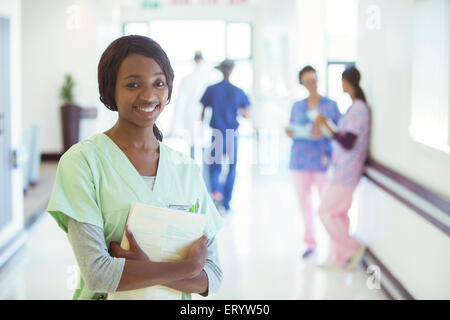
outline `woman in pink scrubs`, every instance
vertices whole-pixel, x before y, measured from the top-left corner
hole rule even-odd
[[[317,117],[316,123],[329,132],[337,143],[333,153],[330,167],[327,173],[327,182],[324,188],[319,214],[322,222],[330,237],[330,252],[326,263],[322,267],[353,269],[359,265],[364,255],[365,247],[349,234],[349,224],[348,211],[351,205],[353,193],[363,173],[368,150],[370,127],[370,113],[364,93],[359,84],[360,78],[360,73],[354,66],[345,70],[342,75],[342,82],[343,90],[351,96],[353,103],[346,113],[339,121],[337,129],[333,129],[322,115]]]

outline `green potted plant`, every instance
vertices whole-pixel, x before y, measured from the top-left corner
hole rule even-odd
[[[75,82],[73,78],[70,74],[65,74],[64,82],[60,90],[60,97],[63,101],[63,105],[61,107],[61,115],[63,134],[63,138],[64,148],[63,152],[67,151],[72,145],[78,142],[79,136],[79,124],[82,110],[80,106],[76,105],[74,102],[74,95],[73,91],[75,86]]]
[[[73,89],[75,85],[75,83],[71,75],[66,73],[64,83],[61,88],[60,91],[60,97],[64,102],[64,104],[72,104],[73,102]]]

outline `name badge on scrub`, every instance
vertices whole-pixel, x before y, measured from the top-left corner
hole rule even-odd
[[[194,213],[197,213],[199,208],[199,200],[197,199],[196,203],[192,205],[182,205],[172,204],[168,206],[169,208],[170,209],[182,211]]]

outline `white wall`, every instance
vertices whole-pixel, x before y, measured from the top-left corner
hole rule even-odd
[[[59,91],[64,79],[64,73],[71,73],[76,81],[75,94],[75,102],[83,107],[98,107],[100,123],[107,117],[109,113],[99,100],[97,80],[97,65],[101,54],[108,44],[120,34],[119,19],[116,1],[98,0],[94,1],[84,0],[73,1],[69,0],[23,0],[23,60],[23,125],[28,126],[35,121],[43,125],[43,135],[42,148],[44,153],[60,153],[63,147],[60,108],[62,102],[59,96]],[[81,125],[80,139],[84,139],[98,131],[96,121],[84,120]],[[67,26],[68,22],[76,20],[67,9],[74,4],[80,9],[79,28],[71,29]]]
[[[16,125],[21,121],[21,94],[22,90],[21,85],[21,63],[20,59],[22,52],[20,37],[21,31],[21,1],[10,1],[2,0],[0,3],[0,15],[10,19],[11,41],[11,48],[10,57],[11,61],[10,72],[11,77],[10,96],[11,105],[9,110],[10,118],[5,120],[10,122],[11,134],[11,149],[16,150],[20,149],[22,139],[20,126]],[[11,187],[13,219],[11,224],[1,230],[0,237],[0,247],[19,231],[23,228],[23,187],[22,170],[20,167],[11,171],[11,181],[8,185]]]
[[[450,200],[450,191],[447,185],[450,180],[450,155],[425,146],[413,141],[409,135],[409,128],[411,116],[411,61],[413,10],[414,0],[398,0],[394,1],[382,0],[360,0],[359,17],[359,51],[357,64],[362,74],[362,86],[366,91],[372,110],[372,132],[370,153],[372,158],[423,186]],[[450,279],[447,272],[450,268],[449,239],[447,235],[420,216],[370,182],[363,180],[355,197],[358,203],[357,234],[373,251],[414,297],[419,299],[440,298],[449,299]],[[374,6],[379,9],[380,19],[377,23],[368,12],[374,12]],[[433,73],[428,80],[433,82]]]
[[[450,153],[450,133],[449,129],[450,119],[450,98],[449,94],[450,80],[450,0],[417,0],[414,5],[413,18],[412,63],[412,100],[410,133],[414,140],[443,151]],[[430,81],[430,74],[433,80]]]
[[[448,274],[450,267],[450,238],[443,232],[415,212],[375,185],[370,180],[363,178],[354,197],[358,201],[356,234],[358,238],[362,240],[400,282],[415,299],[450,299],[450,278]],[[385,280],[382,275],[381,282]]]
[[[450,179],[450,154],[426,146],[415,141],[410,137],[409,130],[411,118],[412,74],[412,38],[413,0],[399,0],[395,1],[381,0],[374,1],[360,0],[359,44],[358,48],[359,56],[357,63],[362,73],[362,86],[366,91],[371,106],[373,111],[371,149],[371,157],[425,187],[450,200],[450,189],[447,184]],[[379,7],[381,15],[380,29],[368,29],[367,24],[367,9],[369,5],[375,5]],[[434,81],[432,71],[428,77],[428,81]]]

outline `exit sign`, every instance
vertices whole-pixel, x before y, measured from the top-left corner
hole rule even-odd
[[[161,6],[161,1],[159,0],[141,0],[141,8],[146,9],[159,9]]]

